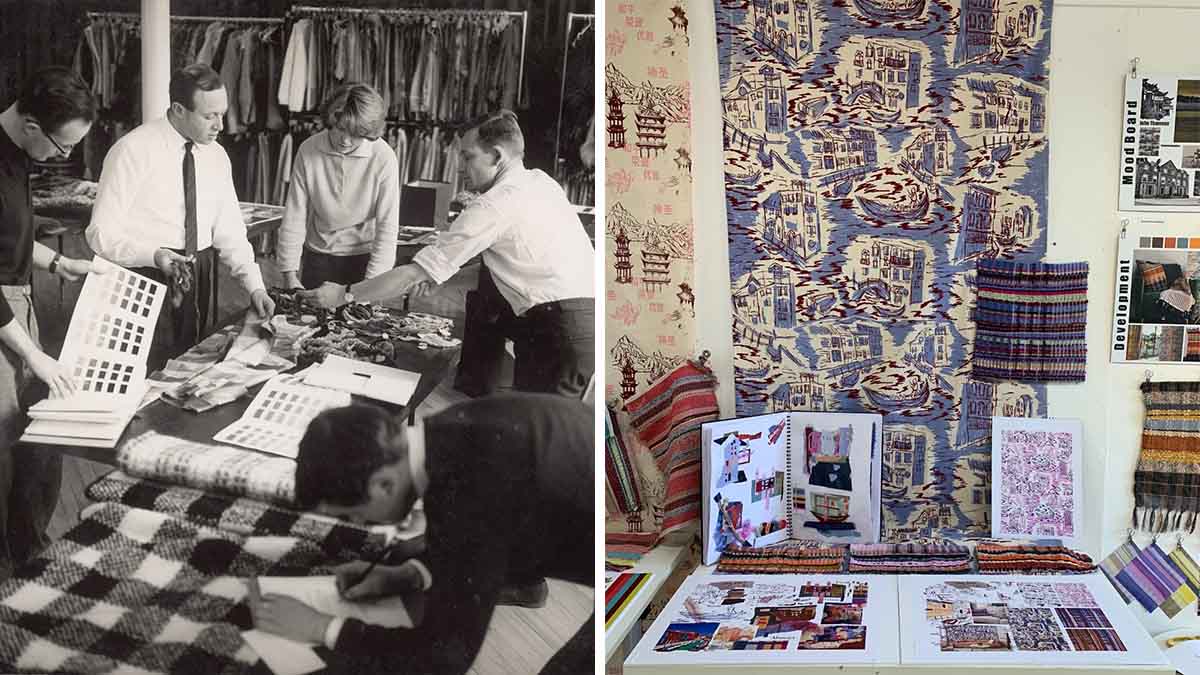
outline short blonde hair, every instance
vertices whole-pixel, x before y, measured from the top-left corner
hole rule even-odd
[[[514,156],[523,157],[525,147],[524,138],[515,113],[506,109],[502,109],[495,112],[480,116],[466,125],[465,130],[475,129],[478,134],[478,143],[481,148],[488,149],[498,146],[506,147]]]
[[[335,128],[351,136],[372,139],[378,138],[383,135],[385,126],[385,111],[382,97],[372,86],[361,83],[346,83],[336,88],[323,103],[322,118],[327,128]]]

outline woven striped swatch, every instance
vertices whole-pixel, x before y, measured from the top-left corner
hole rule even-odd
[[[649,573],[621,573],[605,588],[605,624],[606,630],[617,619],[638,593],[648,582],[653,575]]]
[[[1086,322],[1088,264],[1084,262],[1059,264],[982,260],[977,265],[977,303],[975,311],[976,332],[972,369],[973,377],[1038,382],[1072,382],[1085,380],[1086,352],[1085,330]]]
[[[1145,416],[1140,453],[1134,476],[1133,490],[1135,500],[1134,519],[1139,529],[1157,533],[1169,531],[1194,531],[1200,511],[1200,382],[1145,382],[1141,386],[1145,408]]]
[[[1184,577],[1185,582],[1192,591],[1200,597],[1200,567],[1182,545],[1177,545],[1168,555],[1172,563],[1174,563]]]
[[[1117,574],[1117,579],[1147,612],[1152,612],[1157,608],[1162,608],[1168,618],[1172,618],[1187,605],[1196,600],[1196,596],[1187,585],[1183,574],[1171,561],[1155,542],[1141,551],[1122,571]]]
[[[980,542],[975,549],[979,572],[999,574],[1044,574],[1085,573],[1093,571],[1096,567],[1089,555],[1062,546],[1052,545],[1035,545],[1016,543]]]
[[[733,573],[754,574],[777,573],[797,574],[802,573],[839,573],[843,571],[847,549],[846,545],[813,545],[795,544],[767,547],[743,547],[735,544],[726,547],[722,553],[716,568],[717,573]]]
[[[630,415],[632,428],[651,451],[656,463],[666,478],[666,493],[661,536],[698,524],[701,511],[700,495],[701,473],[701,424],[719,419],[719,410],[715,392],[717,380],[711,372],[686,361],[641,394],[625,403],[625,407]]]
[[[1098,566],[1118,593],[1128,605],[1134,599],[1125,589],[1122,583],[1118,581],[1117,576],[1141,551],[1133,541],[1129,540],[1109,554]]]
[[[937,574],[971,572],[972,560],[970,548],[947,542],[930,543],[872,544],[850,544],[849,573],[882,573],[891,574],[920,573]]]

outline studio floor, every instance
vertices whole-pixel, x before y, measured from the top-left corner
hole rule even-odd
[[[479,675],[538,672],[593,612],[594,591],[589,587],[550,579],[550,592],[547,606],[539,609],[497,607],[481,652],[470,672]],[[50,353],[56,354],[61,345],[79,289],[78,283],[61,286],[43,272],[35,272],[34,286],[43,344]],[[84,494],[86,486],[113,468],[107,465],[67,456],[64,460],[61,496],[48,533],[56,539],[77,523],[79,511],[91,503]],[[431,296],[413,300],[409,309],[462,319],[466,291],[475,287],[479,267],[469,266]],[[453,388],[452,373],[429,396],[418,409],[418,414],[424,418],[468,398]],[[223,277],[221,316],[232,317],[248,304],[248,297]],[[264,258],[260,260],[266,286],[271,287],[280,284],[280,278],[271,260]],[[63,243],[68,255],[82,255],[82,240],[67,236]],[[45,241],[56,248],[58,241]]]

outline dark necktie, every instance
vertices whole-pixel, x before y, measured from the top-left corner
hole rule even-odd
[[[197,229],[196,196],[195,162],[192,150],[194,143],[188,140],[185,144],[185,154],[183,160],[183,174],[185,209],[185,254],[191,257],[198,249]]]

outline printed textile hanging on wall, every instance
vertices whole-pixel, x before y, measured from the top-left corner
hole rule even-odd
[[[606,9],[605,121],[604,126],[606,173],[606,299],[606,401],[631,399],[694,353],[693,229],[691,203],[691,114],[686,3],[679,0],[607,0]]]
[[[988,535],[990,528],[990,417],[1045,415],[1042,386],[971,379],[976,263],[982,259],[1039,260],[1045,251],[1048,160],[1046,125],[1051,2],[1044,0],[845,0],[834,2],[716,0],[732,294],[737,414],[743,416],[787,410],[876,411],[884,414],[882,539],[895,542],[918,536]]]

